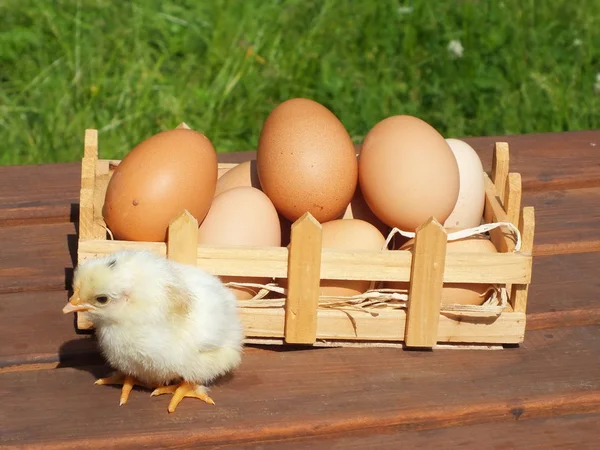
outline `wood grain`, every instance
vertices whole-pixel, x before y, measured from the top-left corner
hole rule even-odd
[[[38,362],[56,362],[66,358],[72,360],[85,357],[95,357],[97,350],[94,343],[88,340],[89,336],[76,334],[72,317],[63,315],[60,311],[68,299],[68,292],[63,290],[51,292],[31,292],[0,295],[0,366]],[[533,281],[528,294],[527,314],[527,330],[542,329],[557,327],[569,327],[592,324],[600,324],[600,306],[597,301],[598,293],[600,289],[600,279],[597,275],[600,264],[600,253],[582,253],[570,255],[542,256],[534,259],[533,270]]]
[[[287,279],[288,296],[285,305],[285,325],[283,329],[286,343],[307,344],[314,344],[317,333],[317,309],[319,300],[322,240],[322,228],[320,224],[310,213],[306,213],[291,226],[291,239],[288,264]]]
[[[69,288],[77,242],[74,223],[58,223],[56,224],[26,225],[15,227],[8,227],[0,228],[0,293],[47,290],[63,290]]]
[[[524,206],[535,206],[536,226],[534,246],[534,256],[556,254],[600,251],[600,188],[586,188],[582,189],[561,190],[546,192],[528,192],[524,193],[522,202]]]
[[[432,347],[438,342],[438,327],[440,319],[441,294],[443,285],[447,240],[447,234],[442,225],[431,217],[426,223],[419,227],[416,231],[409,287],[409,298],[407,304],[405,335],[405,344],[410,347]]]
[[[210,392],[217,406],[211,407],[192,399],[183,400],[175,415],[167,415],[167,400],[160,397],[150,398],[148,392],[134,391],[127,406],[118,408],[118,388],[92,385],[95,377],[108,372],[102,367],[0,373],[3,398],[0,420],[4,427],[0,442],[7,444],[53,443],[58,448],[76,444],[83,447],[142,445],[190,446],[199,443],[219,445],[291,438],[295,436],[319,436],[356,431],[419,430],[531,419],[600,412],[600,348],[597,344],[599,326],[533,331],[522,348],[490,352],[471,350],[447,352],[399,352],[395,349],[327,349],[247,354],[241,368],[232,377],[217,384]]]
[[[359,431],[306,438],[302,437],[258,443],[251,445],[244,445],[243,449],[278,450],[302,450],[306,449],[347,450],[409,449],[414,450],[429,450],[433,448],[453,449],[470,450],[490,449],[519,450],[526,448],[566,450],[578,449],[596,450],[600,439],[600,413],[525,420],[516,420],[508,422],[482,424],[458,427],[406,432],[391,430],[379,432]],[[218,446],[220,450],[242,449],[236,444]],[[201,449],[210,447],[199,446]]]

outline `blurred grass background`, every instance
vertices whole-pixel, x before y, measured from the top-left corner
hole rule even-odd
[[[357,143],[377,121],[394,114],[413,114],[429,122],[446,137],[598,129],[600,114],[600,0],[495,1],[459,0],[368,1],[338,0],[240,0],[186,1],[144,0],[119,2],[107,0],[1,0],[0,7],[0,165],[77,161],[82,157],[84,129],[98,128],[102,158],[120,158],[140,141],[161,130],[175,127],[181,121],[208,135],[219,152],[254,149],[264,120],[275,105],[288,98],[303,96],[321,102],[338,116]]]

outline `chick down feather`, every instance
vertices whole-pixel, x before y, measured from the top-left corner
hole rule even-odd
[[[111,366],[123,373],[131,376],[148,385],[159,386],[178,380],[203,385],[236,368],[241,362],[244,334],[237,312],[237,300],[234,294],[216,277],[199,268],[174,262],[148,251],[120,251],[105,257],[84,261],[76,268],[73,286],[82,302],[90,304],[89,313],[95,324],[100,349]]]

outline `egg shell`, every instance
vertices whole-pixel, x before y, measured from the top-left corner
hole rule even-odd
[[[365,201],[359,186],[358,185],[353,197],[343,214],[342,219],[357,219],[365,221],[375,226],[383,235],[387,237],[391,230],[391,228],[380,220],[371,210]]]
[[[486,300],[482,295],[489,289],[491,285],[478,283],[444,283],[442,290],[442,296],[441,303],[445,305],[451,304],[480,305]],[[496,253],[497,251],[494,245],[489,239],[482,235],[477,235],[448,242],[446,253],[456,253],[460,252],[469,253]],[[406,282],[384,282],[385,288],[398,289],[408,289],[410,285]],[[413,251],[414,239],[409,239],[399,250],[404,250]],[[459,229],[450,229],[446,231],[450,234]]]
[[[359,157],[359,183],[364,198],[368,206],[385,224],[406,231],[414,231],[432,216],[440,223],[444,223],[454,208],[458,197],[460,184],[458,166],[451,149],[441,134],[429,124],[418,118],[406,115],[399,115],[386,118],[375,125],[368,133],[364,140]]]
[[[214,193],[218,175],[217,156],[211,141],[201,133],[188,129],[175,129],[158,133],[140,143],[127,154],[115,169],[107,187],[102,213],[106,223],[116,239],[134,241],[165,241],[169,223],[185,209],[201,223],[209,209]]]
[[[215,193],[214,195],[216,196],[229,189],[240,186],[247,186],[261,189],[256,166],[256,160],[250,160],[241,163],[230,169],[218,178]]]
[[[328,248],[340,250],[363,251],[381,251],[386,239],[376,227],[365,221],[357,219],[337,219],[322,224],[322,248]],[[351,296],[363,293],[369,289],[370,285],[370,280],[331,280],[323,279],[320,285],[320,295],[325,296]],[[287,279],[276,280],[280,286],[287,287]]]
[[[472,228],[480,225],[482,221],[485,202],[485,182],[483,166],[478,154],[470,145],[463,141],[458,139],[448,138],[446,141],[450,147],[457,161],[460,178],[460,185],[458,199],[452,212],[444,223],[444,227],[449,228]]]
[[[310,99],[296,98],[282,102],[272,111],[264,123],[259,139],[257,153],[257,169],[262,190],[268,195],[279,212],[290,221],[294,222],[308,211],[321,223],[335,219],[342,214],[354,195],[358,180],[358,167],[354,145],[347,131],[339,120],[329,109]]]
[[[280,224],[277,212],[269,198],[261,191],[255,188],[247,186],[239,186],[227,190],[215,197],[206,218],[200,226],[198,232],[199,245],[226,246],[278,247],[281,243],[281,233]],[[225,283],[229,282],[266,284],[272,280],[267,277],[253,277],[221,276],[221,280]],[[251,299],[259,289],[251,287],[230,287],[239,300]]]

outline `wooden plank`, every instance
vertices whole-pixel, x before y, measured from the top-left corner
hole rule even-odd
[[[306,213],[291,226],[291,238],[287,276],[288,295],[285,304],[285,317],[284,336],[287,343],[306,344],[311,344],[315,342],[317,330],[317,308],[319,299],[322,239],[322,228],[320,224],[310,213]]]
[[[440,319],[441,293],[443,285],[445,259],[446,255],[447,235],[442,225],[433,218],[416,229],[414,251],[412,260],[409,293],[407,308],[405,331],[405,342],[408,347],[432,347],[438,342],[438,328]]]
[[[547,192],[525,192],[522,201],[523,205],[534,207],[536,212],[536,227],[534,247],[534,256],[596,251],[600,251],[600,206],[600,188],[562,190]]]
[[[399,449],[428,450],[432,448],[457,449],[465,450],[496,449],[517,450],[525,448],[573,450],[571,449],[596,450],[600,441],[600,414],[585,414],[558,417],[508,421],[499,423],[489,423],[458,427],[438,428],[430,430],[404,432],[392,430],[361,430],[307,438],[301,437],[258,443],[254,446],[243,446],[248,449],[273,450],[333,449],[356,450]],[[221,450],[238,449],[238,444],[218,446]]]
[[[52,292],[31,292],[0,295],[0,368],[23,364],[58,363],[70,363],[78,360],[82,365],[87,361],[100,360],[95,340],[90,336],[75,334],[73,315],[65,315],[60,312],[62,308],[68,300],[68,291],[56,291]]]
[[[68,299],[68,291],[37,292],[0,295],[0,367],[6,365],[79,359],[91,358],[97,355],[95,343],[76,333],[72,318],[58,314]],[[597,301],[600,284],[597,274],[600,263],[600,253],[583,253],[570,255],[545,256],[534,259],[533,272],[533,282],[529,289],[527,311],[527,330],[600,324],[600,306]],[[272,317],[256,316],[253,321],[246,321],[256,328],[262,327],[261,321],[278,321],[283,325],[284,313],[274,313]],[[327,314],[345,324],[341,329],[351,337],[354,330],[345,314],[332,311]],[[442,316],[439,333],[440,338],[450,338],[454,332],[451,327],[446,328],[445,322],[450,321]],[[404,313],[396,313],[390,318],[399,337]],[[464,326],[451,321],[452,326]],[[494,328],[487,326],[489,332]]]
[[[409,251],[383,251],[379,252],[355,251],[351,252],[326,248],[322,250],[321,261],[321,279],[332,279],[390,281],[409,281],[412,256]],[[227,247],[199,246],[197,265],[214,274],[227,276],[272,277],[278,278],[287,277],[288,249],[283,247],[260,248],[242,247]],[[531,256],[514,253],[482,253],[475,256],[471,253],[456,253],[446,254],[444,277],[444,282],[463,283],[467,282],[484,283],[528,283],[530,279]],[[140,243],[123,241],[84,241],[79,242],[78,250],[81,259],[109,254],[118,249],[131,249],[140,248]],[[162,243],[145,243],[143,247],[162,255],[166,255],[166,245]]]
[[[443,427],[520,421],[600,412],[600,346],[598,342],[598,326],[532,331],[521,348],[490,352],[473,350],[437,352],[403,352],[396,349],[329,349],[263,352],[245,355],[244,363],[233,376],[219,381],[210,392],[217,406],[209,407],[193,399],[183,400],[175,414],[169,416],[166,410],[168,400],[161,397],[151,398],[146,391],[134,390],[127,405],[118,408],[118,389],[93,385],[94,378],[108,373],[108,367],[90,367],[0,373],[0,384],[3,390],[3,407],[0,411],[0,422],[3,426],[0,442],[6,445],[52,444],[56,449],[76,444],[81,447],[126,446],[148,446],[241,445],[301,436],[312,437],[363,430],[378,431],[397,431],[433,429]],[[190,427],[190,423],[202,423],[201,427]],[[315,376],[315,368],[325,376]]]
[[[26,225],[15,227],[0,228],[0,240],[2,247],[0,254],[0,293],[42,290],[63,290],[69,287],[72,270],[76,255],[77,240],[74,223],[60,223],[58,224]]]
[[[521,173],[524,191],[548,190],[600,186],[600,153],[597,149],[600,144],[600,131],[578,131],[563,133],[550,133],[507,136],[474,137],[464,138],[478,153],[486,170],[491,170],[493,144],[498,141],[507,142],[510,148],[511,162],[511,171]],[[70,163],[39,165],[6,166],[0,167],[0,227],[14,224],[65,221],[78,211],[71,211],[71,204],[79,204],[79,196],[81,169],[81,160]],[[256,151],[228,153],[218,153],[218,161],[225,163],[237,163],[256,158]]]

